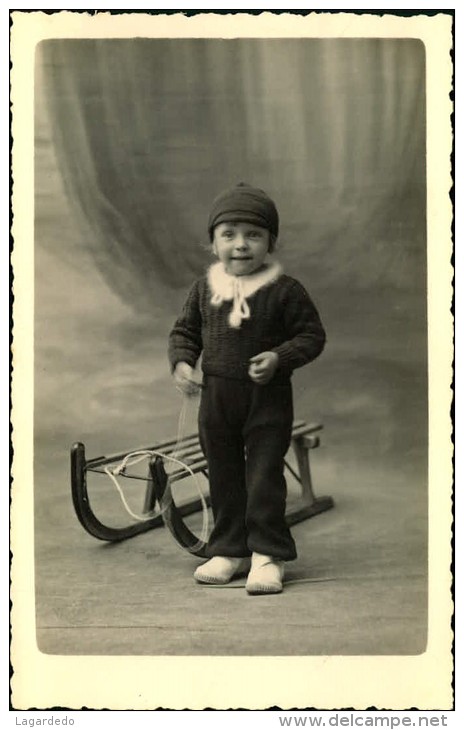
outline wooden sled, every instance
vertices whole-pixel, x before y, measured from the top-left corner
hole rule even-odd
[[[191,475],[190,471],[177,465],[168,480],[162,456],[153,455],[149,462],[149,476],[144,478],[145,486],[144,512],[147,516],[146,521],[129,524],[125,527],[111,527],[103,524],[93,512],[88,495],[87,478],[89,473],[105,473],[105,468],[117,465],[126,457],[135,451],[161,452],[167,456],[175,454],[195,474],[200,473],[207,477],[207,464],[199,443],[198,433],[183,439],[179,450],[176,438],[150,446],[86,460],[85,445],[79,441],[71,447],[71,486],[74,509],[80,523],[89,534],[98,539],[113,542],[124,540],[163,525],[169,529],[178,543],[193,554],[204,558],[205,544],[194,535],[183,521],[183,517],[198,511],[203,507],[200,499],[193,499],[179,506],[176,505],[169,490],[171,485]],[[291,526],[331,508],[335,505],[331,497],[315,497],[313,490],[310,463],[310,451],[320,445],[318,433],[323,429],[321,424],[308,424],[300,420],[293,423],[291,447],[296,457],[296,471],[285,458],[285,466],[301,486],[301,497],[299,506],[286,514],[287,525]],[[150,513],[163,503],[163,513],[149,517]],[[141,478],[125,474],[126,478]]]

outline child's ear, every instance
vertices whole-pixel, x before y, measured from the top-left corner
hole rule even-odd
[[[277,241],[277,237],[270,233],[269,236],[269,242],[268,251],[269,253],[273,253],[275,249]]]
[[[213,240],[211,247],[211,251],[214,255],[218,256],[217,251],[216,242]]]

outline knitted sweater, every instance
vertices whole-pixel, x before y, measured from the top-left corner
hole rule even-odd
[[[280,358],[273,380],[285,380],[289,378],[293,370],[315,359],[322,352],[325,342],[325,333],[317,311],[304,287],[296,279],[281,273],[280,266],[275,278],[264,283],[246,298],[250,317],[242,319],[239,326],[231,326],[230,321],[233,302],[216,298],[215,305],[210,273],[212,266],[208,274],[197,280],[191,289],[180,316],[175,323],[169,337],[169,359],[172,371],[178,362],[183,361],[194,367],[202,353],[202,369],[205,374],[237,379],[249,380],[248,370],[250,358],[264,351],[275,351]],[[238,277],[246,284],[247,277]]]

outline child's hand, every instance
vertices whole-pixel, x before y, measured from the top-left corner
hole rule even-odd
[[[250,358],[249,376],[256,384],[267,384],[272,378],[277,368],[279,360],[277,353],[271,351],[267,351]]]
[[[199,393],[201,386],[194,378],[194,370],[187,362],[179,362],[176,366],[173,375],[174,381],[178,390],[180,390],[185,396],[194,396]]]

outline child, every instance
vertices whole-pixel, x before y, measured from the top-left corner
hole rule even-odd
[[[261,190],[242,183],[221,193],[214,201],[208,225],[213,252],[218,259],[193,286],[182,311],[169,336],[169,359],[176,385],[185,395],[193,395],[201,388],[199,419],[200,441],[207,460],[214,525],[207,547],[208,561],[195,570],[194,577],[200,583],[224,584],[250,567],[245,590],[250,594],[281,593],[285,561],[296,559],[296,547],[285,520],[286,486],[284,475],[284,457],[290,445],[293,419],[291,376],[293,370],[315,359],[325,346],[325,334],[316,308],[300,283],[284,274],[280,265],[267,259],[274,249],[278,234],[279,220],[274,202]],[[194,380],[194,369],[202,353],[203,382],[201,386]]]

